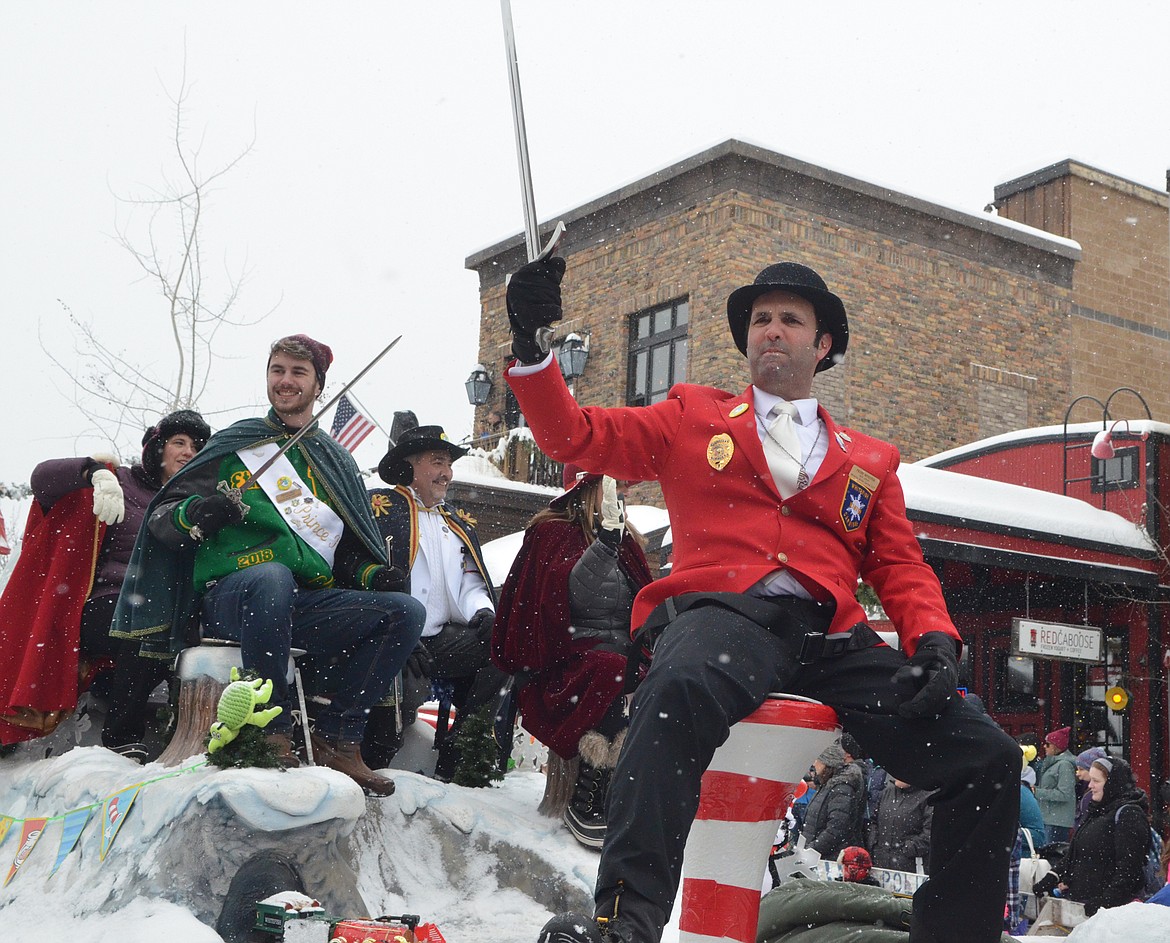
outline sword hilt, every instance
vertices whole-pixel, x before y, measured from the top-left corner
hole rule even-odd
[[[242,501],[242,488],[234,487],[222,480],[218,482],[216,490],[221,493],[231,501],[239,510],[242,518],[246,518],[250,510],[250,505]]]

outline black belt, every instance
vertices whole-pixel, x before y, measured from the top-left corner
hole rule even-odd
[[[835,602],[824,603],[792,596],[757,597],[727,592],[702,593],[694,592],[668,598],[658,605],[635,633],[626,674],[628,691],[635,682],[643,661],[648,661],[658,637],[680,614],[698,606],[712,606],[732,611],[773,634],[782,641],[796,664],[809,665],[822,659],[839,657],[849,652],[869,648],[881,641],[875,632],[863,621],[845,631],[829,634],[828,629],[835,613]]]

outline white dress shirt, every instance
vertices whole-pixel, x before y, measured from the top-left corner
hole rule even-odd
[[[435,509],[426,508],[411,488],[413,499],[417,508],[419,549],[411,569],[411,595],[426,606],[426,620],[422,634],[423,638],[435,635],[448,623],[466,625],[479,609],[494,609],[487,586],[460,539],[453,533],[444,516]]]
[[[800,461],[808,475],[810,480],[814,478],[828,452],[828,443],[823,421],[819,417],[817,400],[811,398],[791,401],[798,411],[799,421],[793,424],[801,445]],[[756,596],[770,596],[789,595],[807,599],[814,598],[787,570],[779,569],[747,589],[746,594]],[[757,432],[762,443],[767,434],[767,417],[772,408],[784,399],[752,386],[752,390]]]

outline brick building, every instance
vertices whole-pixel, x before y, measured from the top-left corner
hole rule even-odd
[[[1170,236],[1168,195],[1068,160],[995,188],[995,215],[962,213],[736,141],[728,141],[566,214],[564,313],[554,344],[574,332],[589,340],[590,358],[574,389],[580,402],[607,406],[656,401],[678,380],[740,390],[748,383],[746,363],[731,343],[725,315],[726,295],[771,262],[788,258],[814,266],[845,302],[850,318],[850,347],[843,363],[816,378],[814,393],[838,421],[889,440],[911,461],[1007,433],[1065,423],[1069,417],[1102,422],[1102,404],[1120,387],[1139,389],[1155,418],[1170,415]],[[1141,689],[1121,737],[1150,786],[1170,771],[1170,758],[1159,745],[1167,724],[1162,656],[1170,642],[1156,563],[1106,561],[1118,548],[955,516],[954,520],[911,507],[928,562],[938,571],[960,629],[975,653],[972,681],[1014,731],[1072,721],[1088,742],[1111,736],[1088,711],[1107,672],[1121,673]],[[1036,705],[1021,709],[1006,677],[1012,619],[1045,607],[1045,616],[1074,623],[1093,615],[1119,644],[1105,668],[1081,671],[1054,663],[1036,668]],[[503,277],[524,263],[523,237],[516,236],[467,258],[481,285],[480,359],[495,381],[488,402],[476,411],[476,433],[490,438],[522,421],[500,375],[510,352]],[[970,465],[955,470],[1097,501],[1096,485],[1030,480],[1036,457],[1030,453],[1007,474]],[[653,504],[657,486],[641,485],[633,500]],[[1167,535],[1155,525],[1150,535],[1164,548]],[[1083,454],[1093,434],[1078,428]]]
[[[770,262],[787,257],[813,265],[848,305],[851,327],[850,350],[843,364],[819,376],[815,392],[837,419],[897,443],[908,461],[993,434],[1059,420],[1075,394],[1138,384],[1158,413],[1170,407],[1170,380],[1153,367],[1170,361],[1170,313],[1167,309],[1167,195],[1069,161],[995,189],[1000,216],[962,213],[736,141],[728,141],[567,213],[565,319],[557,326],[560,339],[573,331],[589,339],[590,359],[575,389],[581,401],[605,406],[658,398],[678,379],[739,390],[746,382],[746,364],[728,340],[724,305],[728,293]],[[476,433],[491,434],[517,424],[499,377],[509,346],[503,298],[504,276],[524,262],[522,237],[517,236],[470,256],[465,263],[481,275],[480,357],[496,381],[489,402],[476,412]]]
[[[1169,194],[1145,187],[1068,159],[995,188],[995,205],[1002,216],[1079,242],[1083,258],[1074,266],[1069,325],[1071,393],[1106,400],[1111,391],[1126,385],[1141,390],[1155,417],[1170,416],[1170,379],[1166,378],[1170,355],[1170,328],[1168,234]]]

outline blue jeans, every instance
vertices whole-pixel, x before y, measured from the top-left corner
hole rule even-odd
[[[369,709],[384,699],[418,641],[425,619],[425,607],[407,594],[335,589],[299,589],[289,569],[280,563],[262,563],[223,577],[205,593],[202,604],[204,634],[240,642],[243,666],[274,682],[270,704],[282,706],[283,712],[268,725],[274,730],[286,730],[291,723],[287,668],[290,647],[301,648],[314,655],[341,656],[342,674],[329,706],[314,716],[316,734],[336,740],[361,741]]]

